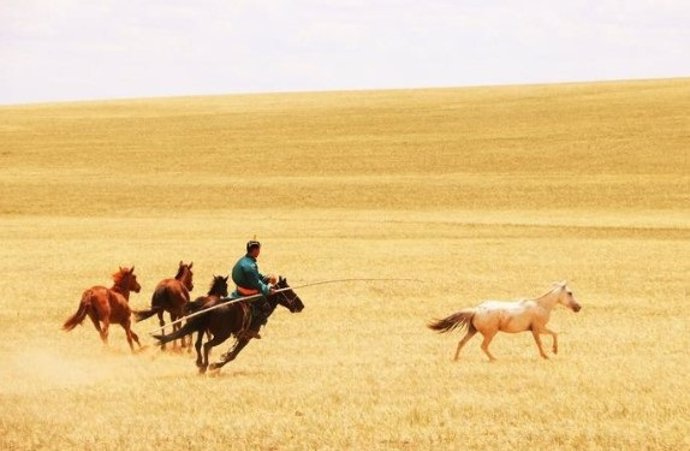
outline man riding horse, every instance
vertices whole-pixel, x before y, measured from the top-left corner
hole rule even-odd
[[[274,292],[273,286],[276,282],[276,277],[272,275],[263,276],[259,271],[257,263],[257,259],[261,250],[261,245],[259,241],[251,240],[246,245],[247,254],[239,259],[233,267],[231,273],[232,279],[236,286],[236,290],[231,296],[233,299],[261,294],[262,296],[254,300],[250,304],[251,322],[245,332],[249,337],[260,339],[258,331],[262,325],[266,324],[268,315],[270,312],[270,305],[265,297]]]

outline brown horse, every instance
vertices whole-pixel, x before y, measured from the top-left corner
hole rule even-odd
[[[210,365],[208,359],[211,348],[223,343],[233,334],[236,339],[235,344],[229,352],[223,355],[223,360],[211,365],[212,370],[219,369],[227,363],[235,359],[239,353],[248,343],[252,338],[253,334],[247,334],[247,327],[251,322],[250,314],[251,308],[246,300],[222,306],[190,319],[180,330],[169,335],[153,335],[162,344],[197,332],[199,333],[196,343],[197,359],[196,363],[200,373],[204,373]],[[280,277],[275,289],[287,289],[270,295],[266,297],[269,310],[267,316],[273,312],[277,305],[281,305],[293,313],[302,311],[304,305],[299,297],[289,286],[285,278]],[[203,344],[203,357],[201,352],[203,332],[210,332],[213,338]],[[213,307],[223,301],[219,299],[205,304],[202,309]]]
[[[165,311],[169,312],[172,323],[185,315],[186,305],[190,300],[190,296],[189,292],[193,290],[193,274],[192,270],[193,262],[187,265],[180,260],[177,274],[175,277],[162,280],[156,287],[152,296],[151,305],[151,309],[134,312],[136,321],[138,322],[157,314],[159,320],[159,324],[162,328],[165,324],[163,317]],[[173,325],[173,332],[180,330],[181,326],[179,323]],[[185,346],[184,338],[181,342],[181,347]]]
[[[229,276],[224,277],[214,275],[214,277],[207,295],[198,297],[193,301],[186,305],[186,315],[197,312],[206,306],[214,305],[220,301],[223,298],[228,296],[228,283]],[[203,332],[199,332],[198,341],[202,340]],[[211,338],[210,333],[206,334]]]
[[[109,289],[103,286],[94,286],[84,291],[78,309],[76,313],[66,320],[62,328],[66,331],[70,331],[83,322],[87,315],[91,319],[103,342],[107,344],[110,323],[120,324],[124,328],[130,348],[134,352],[133,340],[141,347],[137,334],[131,330],[131,310],[128,303],[130,291],[139,292],[141,288],[134,274],[134,266],[130,269],[120,267],[118,272],[113,274],[114,285]]]

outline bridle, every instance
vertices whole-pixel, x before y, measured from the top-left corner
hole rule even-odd
[[[296,300],[298,299],[298,295],[291,290],[290,291],[292,294],[292,298],[289,298],[287,292],[283,291],[284,292],[276,293],[278,294],[284,299],[285,299],[288,305],[288,308],[292,311],[295,305]],[[287,287],[278,287],[281,288],[290,288],[289,286]]]

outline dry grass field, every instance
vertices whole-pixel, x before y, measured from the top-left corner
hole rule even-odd
[[[632,82],[459,89],[223,96],[0,107],[0,449],[670,449],[690,449],[690,335],[688,305],[690,262],[690,79]],[[159,351],[148,333],[158,325],[155,318],[133,325],[147,347],[131,355],[121,328],[111,328],[109,348],[103,347],[89,322],[66,334],[61,323],[75,311],[84,288],[107,283],[118,266],[135,266],[143,290],[129,299],[134,309],[147,308],[155,283],[174,274],[179,260],[194,260],[195,295],[204,294],[214,274],[226,274],[254,235],[263,242],[260,269],[286,275],[292,285],[342,278],[419,279],[415,281],[348,282],[297,289],[307,308],[297,315],[278,309],[262,334],[216,376],[198,376],[191,354]],[[451,360],[460,334],[437,335],[425,323],[487,299],[534,297],[565,278],[584,308],[577,314],[558,306],[549,324],[560,333],[560,354],[540,360],[530,333],[497,336],[491,347],[499,361],[489,364],[475,336],[456,363]],[[213,351],[216,359],[230,343]]]

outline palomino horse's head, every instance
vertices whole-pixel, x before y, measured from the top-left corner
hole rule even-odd
[[[224,277],[222,276],[218,276],[214,275],[214,278],[209,289],[208,294],[209,296],[216,295],[222,297],[228,297],[228,280],[229,276]]]
[[[297,294],[291,289],[288,289],[276,294],[278,304],[279,304],[287,308],[291,313],[300,312],[305,308],[303,303]],[[287,279],[279,276],[278,282],[275,286],[276,289],[283,289],[290,288],[288,284]]]
[[[140,284],[138,282],[134,273],[134,265],[130,268],[126,268],[119,267],[119,271],[113,275],[114,284],[123,289],[137,293],[139,293],[141,288]]]
[[[558,297],[558,302],[566,307],[570,309],[574,312],[579,312],[581,308],[581,304],[576,300],[571,290],[567,286],[567,282],[565,281],[554,284],[557,285],[556,289],[559,290]]]
[[[190,262],[188,265],[181,261],[180,260],[177,275],[176,273],[175,279],[181,281],[188,291],[192,291],[194,286],[192,281],[193,279],[193,274],[192,270],[193,262]]]

